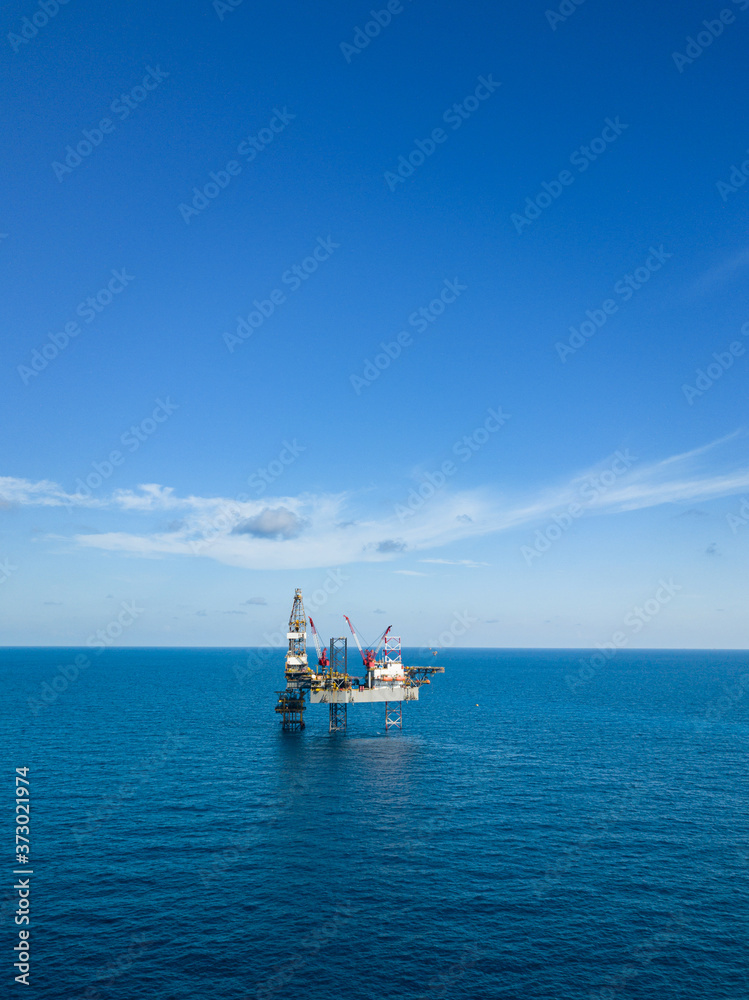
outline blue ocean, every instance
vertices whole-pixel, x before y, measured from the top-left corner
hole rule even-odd
[[[309,706],[303,733],[282,733],[273,705],[283,682],[284,650],[200,649],[111,649],[93,656],[90,650],[14,648],[0,652],[7,815],[12,816],[14,769],[30,768],[30,985],[14,984],[17,894],[11,821],[6,824],[4,945],[6,994],[60,1000],[181,1000],[437,998],[736,1000],[749,998],[749,782],[749,653],[622,650],[591,668],[592,651],[445,649],[433,661],[446,667],[403,711],[403,730],[386,732],[383,705],[350,707],[347,734],[329,734],[327,707]]]

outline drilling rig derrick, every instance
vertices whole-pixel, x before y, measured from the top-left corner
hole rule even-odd
[[[301,589],[296,589],[287,633],[288,645],[285,667],[286,689],[279,692],[275,711],[282,715],[282,730],[287,731],[298,731],[304,729],[305,694],[309,687],[311,671],[308,665],[306,645],[306,620]]]

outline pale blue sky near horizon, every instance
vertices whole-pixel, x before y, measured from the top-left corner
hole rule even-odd
[[[749,0],[653,10],[650,5],[510,3],[391,3],[314,6],[172,2],[138,10],[66,3],[55,10],[24,0],[4,8],[0,242],[6,324],[0,382],[5,431],[0,483],[0,574],[4,644],[82,645],[129,601],[144,609],[116,640],[123,645],[260,645],[285,626],[295,586],[302,587],[323,637],[341,633],[344,612],[370,637],[391,622],[409,647],[449,640],[460,646],[592,647],[622,630],[630,647],[746,648],[749,467],[747,452],[749,131],[744,111]],[[650,602],[638,629],[627,616]]]

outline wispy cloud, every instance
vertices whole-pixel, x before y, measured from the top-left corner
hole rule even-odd
[[[477,568],[491,565],[486,562],[478,562],[471,560],[453,560],[437,558],[425,558],[418,561],[422,563],[437,564],[455,566],[463,566],[469,568]]]
[[[749,268],[749,249],[745,249],[737,253],[733,253],[704,272],[696,281],[693,287],[694,292],[698,295],[703,295],[711,292],[733,278],[739,276]]]
[[[474,568],[485,564],[467,560],[451,560],[428,556],[429,552],[451,543],[511,530],[543,521],[581,498],[581,491],[587,487],[585,509],[589,514],[612,515],[667,504],[690,504],[740,493],[749,489],[749,466],[705,470],[706,459],[740,434],[736,432],[709,444],[651,463],[633,461],[630,468],[604,489],[591,489],[610,459],[532,496],[501,497],[489,489],[454,492],[445,487],[410,518],[400,521],[395,512],[367,517],[365,494],[349,493],[269,498],[262,501],[239,501],[218,497],[177,496],[172,488],[153,484],[87,498],[67,493],[56,483],[46,480],[36,482],[10,477],[0,478],[0,501],[25,507],[95,507],[111,513],[112,531],[74,533],[73,540],[80,546],[141,557],[200,556],[238,567],[265,569],[299,569],[341,565],[354,562],[389,562],[414,553],[424,563]],[[128,522],[134,517],[150,518],[154,523],[133,532]],[[165,510],[180,510],[179,519],[163,519]],[[416,570],[403,570],[403,575],[416,575]]]

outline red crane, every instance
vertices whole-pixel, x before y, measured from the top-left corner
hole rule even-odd
[[[377,656],[387,635],[393,626],[388,626],[377,641],[377,647],[363,649],[358,635],[351,621],[348,616],[344,615],[345,620],[346,620],[358,646],[366,670],[372,669],[375,665]]]
[[[311,616],[309,619],[317,653],[318,659],[318,665],[323,668],[329,666],[329,658],[328,660],[326,649],[323,647]]]

